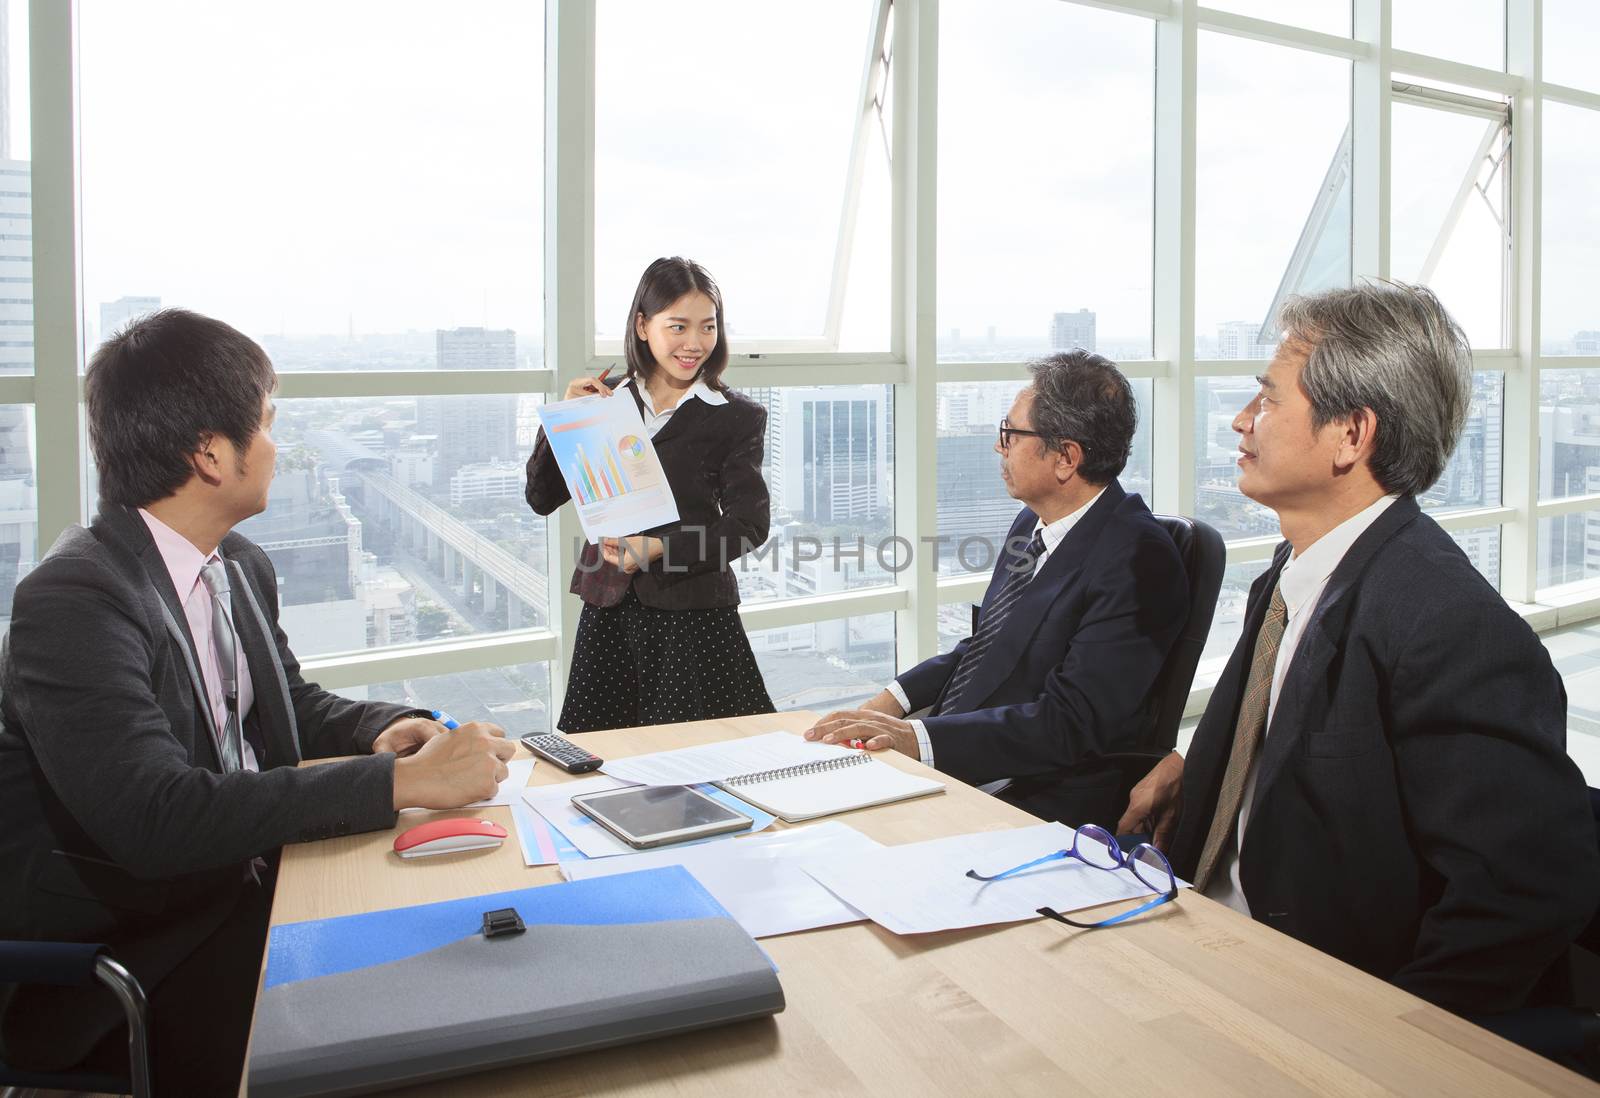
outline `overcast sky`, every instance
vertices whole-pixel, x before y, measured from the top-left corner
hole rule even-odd
[[[80,6],[84,281],[91,322],[101,301],[143,293],[213,313],[257,334],[370,332],[486,324],[538,332],[542,275],[542,9],[535,2],[294,2],[241,6],[182,0],[83,0]],[[615,335],[644,262],[677,251],[704,261],[722,283],[734,336],[814,336],[825,310],[857,92],[869,33],[867,0],[815,0],[804,6],[765,0],[601,0],[597,19],[596,196],[597,329]],[[1048,0],[945,0],[942,4],[938,329],[1043,338],[1054,310],[1095,309],[1102,339],[1150,338],[1154,33],[1150,21]],[[1208,33],[1200,37],[1197,182],[1197,329],[1262,317],[1349,117],[1349,62]],[[1585,272],[1600,252],[1600,223],[1589,195],[1600,164],[1600,116],[1554,106],[1546,110],[1546,338],[1600,324]],[[875,349],[887,341],[888,193],[881,144],[872,145],[845,323],[847,346]],[[1491,65],[1502,51],[1496,0],[1394,0],[1396,45]],[[1449,203],[1431,195],[1467,169],[1473,147],[1454,115],[1413,127],[1396,155],[1396,210],[1419,196],[1427,215],[1396,233],[1396,275],[1405,275],[1400,249]],[[1493,228],[1468,220],[1447,301],[1475,314],[1490,313]],[[1552,72],[1578,83],[1570,42],[1600,43],[1600,16],[1581,0],[1545,0]],[[1216,6],[1338,30],[1347,0],[1221,0]],[[1488,316],[1467,326],[1484,346]]]

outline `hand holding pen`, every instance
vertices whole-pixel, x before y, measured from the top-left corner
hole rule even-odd
[[[569,384],[565,391],[564,398],[569,400],[587,396],[613,396],[613,389],[605,383],[607,377],[615,365],[606,368],[597,378],[579,377]]]

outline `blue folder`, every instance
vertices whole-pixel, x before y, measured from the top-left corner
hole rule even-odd
[[[783,993],[767,955],[681,865],[631,873],[338,918],[283,925],[272,929],[251,1054],[250,1089],[254,1096],[341,1094],[412,1083],[775,1013],[783,1008]],[[525,933],[490,939],[481,934],[485,911],[514,907],[527,927]]]

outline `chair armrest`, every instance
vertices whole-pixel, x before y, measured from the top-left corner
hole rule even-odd
[[[96,980],[96,960],[106,947],[99,944],[0,940],[0,982],[71,986],[88,984]]]

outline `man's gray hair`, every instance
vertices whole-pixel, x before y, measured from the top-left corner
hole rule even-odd
[[[1424,287],[1392,282],[1377,282],[1291,299],[1281,309],[1279,323],[1285,339],[1297,338],[1310,344],[1311,352],[1300,381],[1310,401],[1315,428],[1369,407],[1377,416],[1377,435],[1369,468],[1386,493],[1419,496],[1438,480],[1455,448],[1468,414],[1472,383],[1472,357],[1467,338],[1431,291]]]

